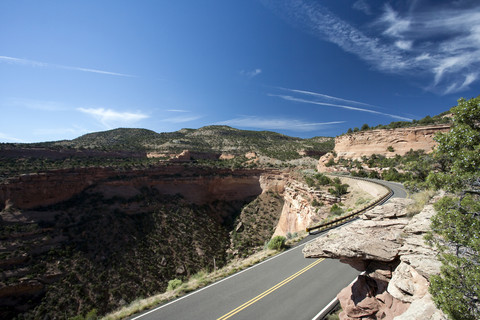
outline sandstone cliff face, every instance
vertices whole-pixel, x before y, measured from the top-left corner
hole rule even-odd
[[[93,187],[110,197],[120,196],[124,193],[139,192],[134,190],[143,186],[154,187],[162,194],[171,195],[180,194],[186,199],[197,204],[204,204],[214,200],[232,201],[258,195],[262,192],[259,181],[262,170],[225,170],[202,168],[186,168],[182,166],[175,166],[171,165],[140,170],[121,171],[110,168],[92,168],[50,171],[46,173],[21,175],[20,177],[10,178],[0,185],[0,206],[4,207],[8,199],[17,209],[27,209],[54,204],[68,199],[89,187]]]
[[[403,155],[411,149],[416,150],[423,150],[429,154],[435,145],[433,138],[437,132],[446,132],[450,130],[450,125],[436,125],[430,126],[406,128],[370,130],[362,131],[351,134],[347,134],[340,136],[335,139],[335,151],[338,157],[353,159],[358,159],[364,156],[370,156],[373,154],[377,154],[392,158],[396,154]],[[387,150],[390,146],[394,149],[391,152]]]
[[[281,215],[274,234],[284,236],[288,233],[300,232],[326,218],[330,214],[329,210],[330,206],[339,201],[339,198],[334,197],[325,190],[318,190],[309,187],[305,184],[287,176],[281,179],[283,182],[283,196],[284,204]],[[355,197],[368,198],[371,200],[379,198],[387,192],[386,188],[367,181],[357,180],[341,177],[342,183],[348,183],[350,192],[356,195],[352,196],[348,199],[342,198],[342,203],[348,207],[354,207],[356,203],[352,203]],[[312,205],[313,200],[324,203],[321,208]],[[270,190],[278,190],[271,187]]]
[[[340,315],[340,319],[344,320],[365,319],[394,319],[398,320],[415,319],[446,319],[445,315],[435,307],[428,292],[428,280],[430,276],[439,272],[440,264],[436,259],[436,252],[424,242],[423,237],[429,229],[430,219],[434,212],[433,205],[427,205],[422,212],[412,218],[406,216],[406,207],[410,200],[400,199],[392,199],[389,203],[374,209],[363,216],[361,220],[356,221],[347,226],[331,231],[325,236],[308,245],[304,249],[304,256],[309,257],[321,257],[334,258],[349,264],[365,273],[359,277],[358,281],[340,292],[337,297],[342,305],[343,311]]]
[[[323,194],[314,191],[306,185],[292,179],[286,180],[283,196],[284,204],[280,218],[280,219],[275,230],[274,236],[279,235],[285,236],[288,233],[304,231],[306,227],[326,217],[327,213],[320,211],[319,213],[318,208],[311,205],[313,199],[324,201],[333,204],[336,200],[332,198],[323,197]]]

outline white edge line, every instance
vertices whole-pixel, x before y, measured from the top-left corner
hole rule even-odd
[[[328,310],[332,307],[332,305],[336,304],[338,301],[337,297],[335,296],[330,303],[326,306],[311,319],[314,320],[320,320],[320,317],[324,317],[323,313]],[[358,280],[358,275],[348,286],[346,287],[350,286]],[[364,271],[359,274],[361,275],[365,274],[365,271]]]
[[[310,240],[303,244],[293,248],[281,253],[261,262],[241,271],[229,276],[228,277],[215,282],[207,286],[200,289],[194,291],[186,295],[169,302],[142,314],[129,320],[134,320],[142,318],[142,317],[154,312],[193,295],[209,288],[222,282],[241,274],[265,263],[281,256],[296,249],[300,248],[313,241],[317,238],[324,235],[324,234]],[[332,301],[315,316],[312,320],[317,320],[317,316],[318,316],[328,308],[333,302],[337,300],[336,296]],[[358,280],[358,276],[349,284],[350,285]],[[364,275],[365,271],[360,274],[360,275]],[[354,222],[350,221],[346,223]]]
[[[268,259],[254,265],[248,268],[213,283],[207,286],[190,293],[186,295],[169,302],[142,314],[129,320],[136,320],[156,311],[182,300],[192,295],[200,292],[220,283],[241,274],[263,264],[281,256],[294,250],[300,248],[313,241],[318,237],[313,238],[315,239],[310,240],[303,244],[283,252],[272,257]]]

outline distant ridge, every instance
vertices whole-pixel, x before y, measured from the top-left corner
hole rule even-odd
[[[256,152],[263,155],[283,160],[296,159],[306,154],[319,155],[333,150],[334,144],[334,139],[330,137],[316,137],[308,139],[303,139],[269,131],[259,131],[241,130],[226,126],[214,125],[195,129],[182,129],[175,132],[157,133],[151,130],[131,128],[119,128],[111,130],[86,134],[72,140],[63,140],[59,141],[25,144],[0,144],[0,149],[23,148],[41,148],[59,150],[66,149],[117,152],[137,152],[146,153],[150,152],[167,153],[177,153],[187,150],[197,152],[230,153],[228,154],[239,155],[249,152]]]

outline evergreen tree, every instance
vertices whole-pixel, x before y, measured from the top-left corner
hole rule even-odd
[[[432,233],[427,236],[427,240],[436,245],[440,252],[440,260],[442,264],[440,275],[430,277],[431,283],[430,290],[435,302],[450,318],[466,320],[480,319],[480,147],[480,96],[469,100],[459,99],[458,106],[451,109],[454,116],[451,130],[447,133],[437,135],[435,139],[438,143],[434,156],[441,162],[441,172],[431,173],[426,180],[432,185],[452,192],[454,196],[446,196],[435,204],[436,214],[432,220]]]

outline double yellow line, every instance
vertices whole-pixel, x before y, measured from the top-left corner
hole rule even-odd
[[[317,260],[301,270],[289,277],[262,293],[233,310],[217,319],[218,320],[224,320],[229,318],[243,310],[268,295],[294,279],[315,266],[324,260],[323,258]]]

